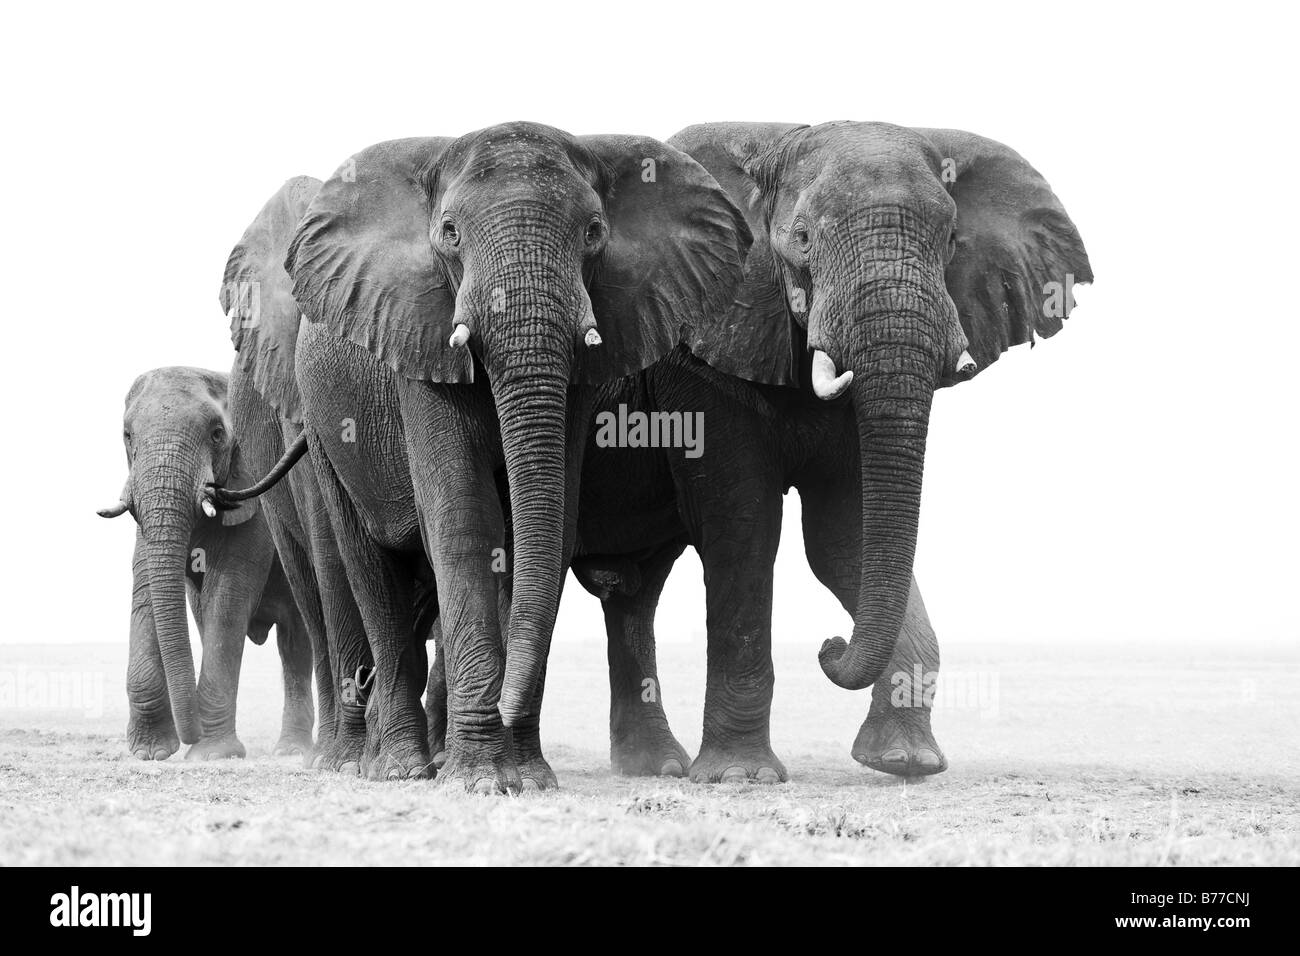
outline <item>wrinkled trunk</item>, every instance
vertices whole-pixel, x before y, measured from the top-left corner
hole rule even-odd
[[[834,683],[849,689],[864,689],[881,677],[892,655],[907,607],[917,537],[926,439],[934,384],[934,360],[925,347],[894,340],[874,347],[854,361],[854,403],[859,435],[862,509],[861,570],[857,609],[850,643],[836,637],[826,642],[818,655],[823,670]],[[896,322],[899,329],[909,328],[907,321]]]
[[[513,587],[504,679],[499,708],[504,724],[508,727],[527,714],[548,651],[558,606],[565,521],[567,375],[531,372],[494,386],[510,491],[514,546]]]
[[[158,645],[163,665],[173,717],[179,737],[186,744],[198,743],[200,732],[195,708],[196,680],[186,613],[186,564],[189,559],[189,542],[195,519],[196,489],[174,475],[168,474],[159,477],[145,477],[137,482],[136,507],[145,540],[146,566]]]

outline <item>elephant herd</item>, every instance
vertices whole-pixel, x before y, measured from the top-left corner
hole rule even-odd
[[[283,665],[284,713],[277,753],[301,753],[311,766],[383,780],[431,777],[478,793],[554,787],[538,734],[547,660],[563,581],[569,571],[602,602],[608,636],[611,760],[619,773],[780,782],[788,772],[770,745],[772,580],[785,491],[799,489],[808,565],[854,619],[851,639],[827,639],[818,656],[827,678],[845,689],[873,688],[870,710],[851,751],[861,764],[899,775],[935,774],[947,766],[920,699],[891,692],[915,674],[938,671],[938,646],[912,575],[928,423],[934,390],[967,380],[1011,347],[1060,330],[1072,285],[1093,279],[1076,227],[1042,177],[1012,149],[970,133],[849,121],[815,125],[720,123],[689,127],[666,142],[630,135],[579,136],[521,121],[463,135],[386,141],[353,155],[326,181],[291,178],[262,207],[228,258],[220,294],[237,354],[229,374],[174,366],[143,373],[128,391],[123,427],[130,477],[106,518],[130,512],[137,523],[128,679],[128,748],[139,759],[165,759],[187,743],[190,757],[243,756],[234,720],[243,639],[264,642],[273,624]],[[661,706],[653,618],[669,570],[689,544],[702,558],[707,597],[706,694],[701,752],[692,759],[674,737]],[[202,663],[197,682],[186,617],[187,598],[202,636]]]

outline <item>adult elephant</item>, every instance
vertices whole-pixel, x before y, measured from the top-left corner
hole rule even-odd
[[[126,398],[122,433],[130,472],[119,502],[98,512],[107,519],[131,512],[138,525],[133,561],[133,585],[127,689],[129,701],[128,748],[138,759],[161,760],[178,751],[181,742],[191,745],[187,760],[245,756],[245,749],[236,732],[236,699],[245,636],[261,645],[274,625],[282,663],[285,699],[278,754],[311,752],[314,715],[311,694],[311,645],[255,500],[218,514],[207,488],[214,481],[240,488],[249,476],[231,419],[226,374],[195,368],[167,366],[138,376]],[[186,610],[187,593],[202,640],[202,667],[196,687]]]
[[[906,775],[941,772],[947,763],[930,729],[927,687],[913,687],[914,674],[931,683],[940,663],[937,643],[912,575],[929,415],[935,389],[971,378],[1009,347],[1058,332],[1068,311],[1071,285],[1092,281],[1088,258],[1076,229],[1043,178],[1010,148],[968,133],[841,121],[822,125],[723,123],[689,127],[669,141],[704,164],[744,211],[755,238],[735,307],[722,323],[697,323],[684,350],[602,396],[601,409],[704,415],[703,454],[680,447],[634,453],[602,447],[593,428],[583,487],[579,579],[603,599],[610,643],[612,752],[615,767],[629,773],[681,773],[685,758],[663,715],[653,651],[653,613],[671,564],[689,542],[703,560],[708,606],[708,669],[702,749],[688,770],[694,780],[785,780],[787,771],[770,747],[772,571],[780,532],[782,493],[794,486],[800,492],[806,553],[813,571],[854,618],[852,639],[830,638],[818,653],[822,669],[836,685],[856,690],[874,685],[871,709],[852,747],[854,758],[879,770]]]
[[[315,197],[287,255],[296,299],[311,324],[298,339],[296,363],[310,451],[375,656],[373,704],[384,775],[419,776],[430,772],[425,714],[418,701],[426,679],[423,646],[413,647],[411,594],[420,552],[428,556],[436,581],[448,689],[448,758],[440,776],[481,792],[552,786],[555,778],[541,753],[538,725],[544,668],[563,578],[576,535],[577,488],[594,385],[643,370],[675,346],[684,323],[729,307],[751,238],[743,216],[697,161],[662,143],[638,136],[575,136],[535,123],[509,123],[455,138],[408,139],[378,144],[349,159]]]
[[[228,257],[220,293],[221,307],[230,320],[232,341],[237,353],[230,374],[230,412],[242,445],[244,468],[252,475],[265,475],[303,436],[303,406],[295,375],[295,358],[301,315],[283,262],[291,239],[322,183],[313,177],[299,176],[286,181],[262,207]],[[366,734],[364,682],[357,679],[367,671],[371,661],[362,623],[319,488],[311,469],[296,468],[261,496],[263,514],[312,642],[321,722],[315,750],[307,755],[309,765],[353,774],[361,771]],[[228,495],[216,494],[219,505],[228,500]]]

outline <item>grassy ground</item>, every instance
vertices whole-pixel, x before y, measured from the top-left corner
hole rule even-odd
[[[793,776],[788,785],[707,787],[681,782],[616,777],[608,771],[604,648],[596,644],[557,643],[553,651],[543,732],[562,790],[517,798],[474,798],[427,783],[374,784],[303,770],[296,761],[271,757],[280,708],[278,663],[273,646],[247,648],[239,727],[250,758],[218,764],[142,763],[125,754],[125,650],[116,646],[0,646],[0,864],[520,863],[525,864],[1295,864],[1300,861],[1300,657],[1295,652],[961,647],[945,651],[948,701],[936,711],[935,728],[952,766],[946,774],[915,784],[857,767],[847,752],[867,707],[867,695],[837,690],[819,673],[813,647],[778,646],[774,744]],[[699,746],[704,647],[699,642],[661,647],[661,669],[670,719],[688,751]]]

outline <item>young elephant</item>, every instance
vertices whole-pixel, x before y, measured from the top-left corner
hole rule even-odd
[[[166,759],[184,743],[192,745],[185,758],[244,757],[245,749],[236,734],[236,697],[245,635],[261,645],[274,624],[283,668],[285,701],[277,754],[308,753],[312,748],[311,645],[255,500],[218,513],[206,489],[213,481],[238,488],[248,483],[230,420],[226,374],[194,368],[166,367],[141,374],[127,394],[123,435],[130,474],[118,503],[98,513],[111,518],[130,511],[138,525],[133,561],[134,576],[127,686],[129,701],[128,746],[138,759]],[[203,641],[202,666],[196,690],[185,605],[187,595]]]
[[[701,553],[707,590],[708,661],[702,750],[688,771],[695,780],[785,780],[785,769],[770,747],[772,579],[785,490],[800,489],[806,554],[813,571],[854,619],[852,638],[826,640],[818,657],[829,680],[849,690],[874,686],[871,709],[852,748],[854,758],[876,769],[906,775],[937,773],[947,765],[930,729],[928,694],[911,684],[917,671],[928,685],[938,668],[938,648],[912,575],[929,415],[935,389],[967,380],[1012,346],[1058,332],[1069,310],[1071,285],[1093,280],[1079,233],[1044,179],[1013,150],[984,138],[953,130],[914,130],[881,123],[780,124],[720,123],[687,128],[669,141],[702,163],[744,211],[754,236],[743,286],[723,323],[697,323],[684,350],[602,397],[600,408],[703,416],[703,453],[678,447],[630,454],[622,449],[588,448],[579,536],[589,557],[574,563],[585,585],[604,599],[610,646],[614,765],[629,772],[680,773],[683,753],[667,728],[658,694],[640,696],[646,681],[657,681],[653,650],[653,612],[670,566],[688,542]]]

